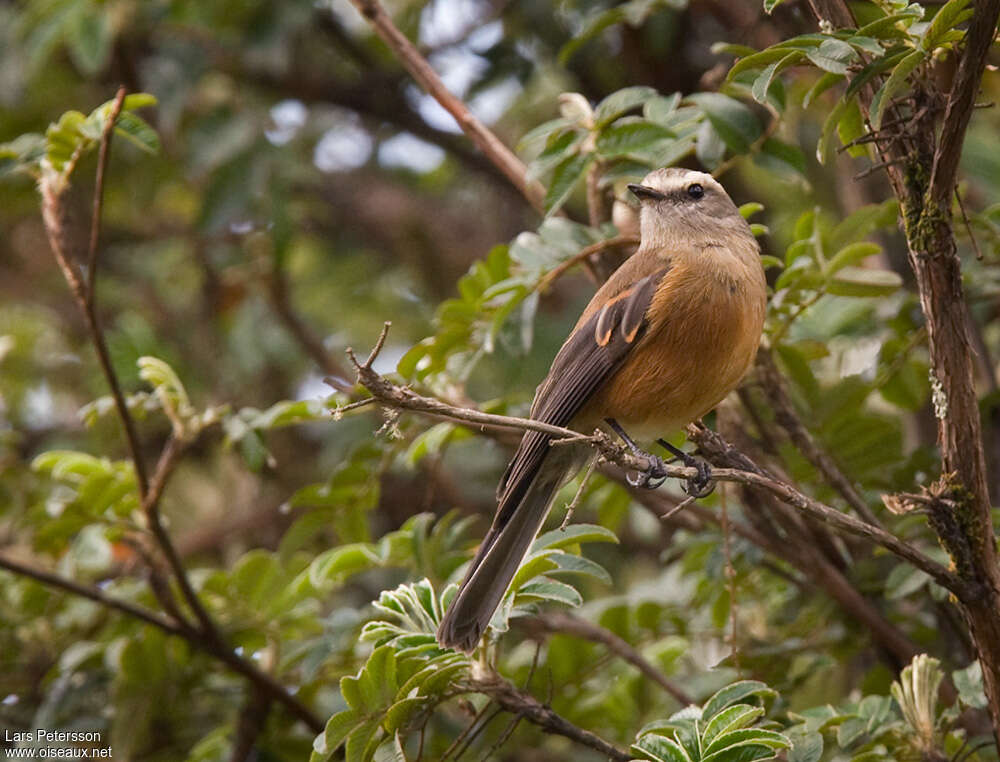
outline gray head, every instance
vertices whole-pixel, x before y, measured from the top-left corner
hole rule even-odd
[[[747,224],[722,186],[709,174],[687,169],[671,167],[655,170],[647,175],[641,184],[627,186],[641,201],[640,221],[641,237],[644,243],[653,243],[677,237],[709,237],[724,231],[751,235]]]

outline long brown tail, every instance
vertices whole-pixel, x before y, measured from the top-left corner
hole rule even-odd
[[[450,606],[437,631],[437,640],[442,646],[471,652],[476,646],[499,605],[545,518],[554,497],[572,466],[563,459],[548,457],[543,463],[515,509],[509,513],[501,506],[497,516],[509,515],[509,519],[499,526],[495,523],[485,538],[471,564],[457,596]]]

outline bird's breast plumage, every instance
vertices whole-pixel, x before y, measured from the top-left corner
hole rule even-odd
[[[647,312],[648,322],[644,335],[631,352],[627,362],[596,393],[578,418],[584,426],[597,425],[604,416],[613,418],[638,439],[651,439],[666,435],[713,409],[738,383],[754,359],[762,331],[766,302],[766,286],[755,243],[751,241],[752,251],[704,250],[672,257],[671,268],[658,287]]]

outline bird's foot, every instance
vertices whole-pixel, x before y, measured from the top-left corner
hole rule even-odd
[[[606,421],[634,455],[647,461],[648,465],[645,470],[636,471],[634,479],[632,473],[626,473],[626,480],[630,486],[645,489],[656,489],[662,485],[667,477],[665,462],[658,456],[641,449],[614,419],[608,418]]]
[[[685,466],[697,469],[698,475],[686,481],[684,489],[685,493],[694,498],[702,498],[711,494],[715,488],[715,483],[712,479],[710,466],[706,461],[698,459],[672,445],[664,439],[658,439],[657,443],[673,454],[675,458],[681,460]]]

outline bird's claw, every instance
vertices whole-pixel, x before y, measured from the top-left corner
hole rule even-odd
[[[658,488],[663,484],[667,477],[666,468],[663,460],[654,454],[642,452],[641,455],[648,460],[648,467],[644,470],[635,472],[635,478],[630,474],[626,474],[626,479],[630,486],[643,489],[648,489],[653,490]]]
[[[696,498],[703,498],[708,496],[714,491],[716,484],[712,479],[710,465],[706,462],[689,456],[683,460],[686,466],[695,468],[698,472],[697,476],[686,481],[684,488],[685,493],[690,496]]]

